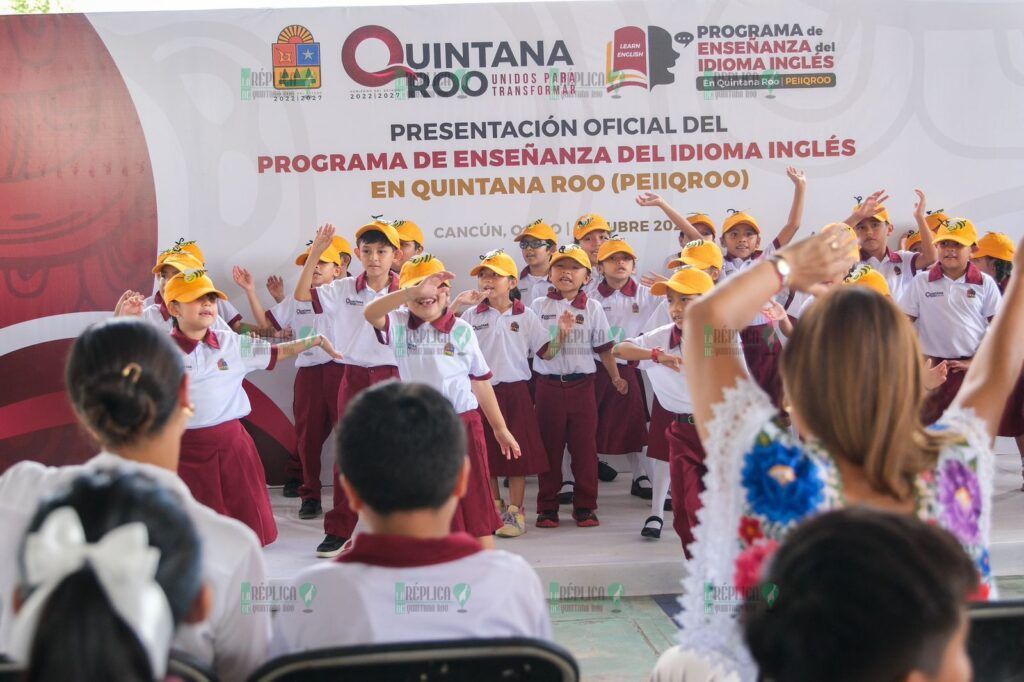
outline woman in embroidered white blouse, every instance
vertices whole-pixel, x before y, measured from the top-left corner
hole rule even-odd
[[[764,563],[799,521],[829,509],[862,505],[914,515],[943,527],[957,537],[979,570],[978,598],[987,598],[992,588],[988,549],[994,464],[991,446],[1007,399],[1024,362],[1024,345],[1014,342],[1024,336],[1024,284],[1018,274],[1024,263],[1020,256],[1002,306],[969,369],[958,397],[934,427],[924,428],[920,418],[925,363],[912,324],[891,301],[863,287],[838,287],[828,292],[820,283],[840,280],[854,263],[852,234],[827,230],[779,251],[775,257],[734,276],[688,308],[684,330],[684,358],[693,393],[695,420],[707,452],[705,486],[693,554],[684,584],[681,645],[665,653],[654,672],[653,680],[754,680],[757,673],[742,640],[737,615],[750,606],[732,596],[760,598],[759,579]],[[781,369],[793,423],[805,439],[797,440],[780,423],[768,397],[752,380],[733,339],[783,286],[820,296],[796,327],[783,355]]]

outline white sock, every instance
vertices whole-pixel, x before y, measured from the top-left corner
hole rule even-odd
[[[656,515],[663,518],[664,513],[663,509],[666,498],[667,498],[670,485],[670,472],[669,463],[664,461],[652,458],[645,458],[653,474],[652,478],[653,486],[651,506],[651,515]]]
[[[569,454],[565,452],[562,459],[562,467],[563,481],[569,481],[574,482],[575,480],[571,467],[571,458]]]
[[[651,477],[651,471],[647,463],[649,458],[640,453],[628,453],[627,458],[632,474],[632,480],[636,480],[642,476],[648,476],[649,480]]]

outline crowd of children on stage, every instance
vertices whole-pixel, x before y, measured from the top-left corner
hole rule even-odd
[[[686,308],[726,278],[755,265],[793,240],[800,228],[806,188],[803,172],[789,168],[794,191],[789,217],[776,235],[762,235],[761,221],[748,211],[731,211],[720,226],[707,214],[681,214],[656,195],[644,194],[636,202],[663,210],[679,229],[679,250],[642,276],[635,249],[595,213],[577,219],[568,244],[543,219],[527,224],[516,238],[525,268],[499,243],[467,273],[450,273],[414,222],[373,219],[353,232],[351,243],[328,224],[317,230],[295,262],[301,269],[292,292],[275,273],[266,282],[275,305],[265,310],[250,272],[235,266],[232,277],[246,295],[255,320],[248,324],[211,280],[199,245],[181,240],[160,255],[152,271],[159,281],[152,297],[128,290],[116,304],[116,319],[91,327],[76,340],[67,365],[67,384],[76,416],[104,450],[84,465],[54,468],[25,461],[0,476],[0,508],[10,531],[0,536],[8,561],[0,563],[0,591],[17,593],[0,611],[0,649],[42,672],[36,679],[70,679],[70,664],[54,653],[101,631],[114,633],[75,664],[86,676],[149,680],[163,675],[170,643],[213,664],[224,679],[242,679],[269,655],[337,645],[483,636],[552,637],[540,580],[523,558],[496,549],[495,539],[520,537],[532,522],[539,529],[559,527],[564,503],[577,527],[597,527],[601,456],[627,456],[633,494],[652,503],[640,535],[659,539],[666,509],[689,558],[707,464],[682,354]],[[842,280],[816,286],[864,286],[892,299],[914,322],[927,360],[925,422],[936,420],[953,399],[999,305],[1014,258],[1014,242],[998,231],[979,236],[971,220],[926,211],[925,194],[917,191],[916,231],[903,236],[898,252],[888,247],[894,228],[882,190],[858,201],[849,217],[827,229],[858,246],[857,263]],[[267,614],[238,618],[238,586],[266,580],[260,548],[278,537],[263,468],[252,438],[239,422],[251,411],[242,379],[293,356],[299,480],[290,482],[303,520],[321,516],[321,450],[334,430],[333,506],[324,516],[325,537],[316,554],[339,559],[307,569],[290,581],[296,592],[317,586],[323,610],[281,609],[273,629]],[[752,377],[785,417],[787,405],[778,364],[782,348],[814,298],[784,288],[741,330],[705,330],[707,348],[742,355]],[[403,619],[395,591],[398,583],[470,588],[482,595],[462,622],[438,613]],[[1024,376],[1006,406],[999,433],[1024,441]],[[753,624],[752,641],[770,657],[776,644]],[[877,527],[855,516],[868,532],[913,534],[914,530]],[[526,478],[539,479],[536,500],[525,499]],[[965,586],[957,582],[947,601],[962,600]],[[453,281],[475,281],[453,296]],[[348,274],[353,258],[363,266],[357,277]],[[369,531],[352,537],[360,517]]]

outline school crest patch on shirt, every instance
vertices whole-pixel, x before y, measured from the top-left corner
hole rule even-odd
[[[632,312],[637,315],[640,311],[640,307],[638,303],[634,302],[632,305]]]
[[[977,294],[975,289],[971,288],[968,288],[967,291],[966,296],[969,298],[975,298]]]
[[[580,325],[584,324],[584,316],[581,314],[577,314],[575,318],[575,322]]]
[[[447,342],[444,347],[444,355],[449,357],[453,357],[455,353],[455,346],[451,342]]]
[[[222,358],[217,361],[217,366],[219,371],[225,371],[229,369],[228,365],[225,360]]]
[[[514,321],[510,323],[510,331],[514,332],[518,332],[520,328],[518,322]]]

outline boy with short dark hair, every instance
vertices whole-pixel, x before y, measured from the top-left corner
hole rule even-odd
[[[391,382],[368,389],[352,401],[338,431],[338,461],[347,498],[371,530],[357,535],[350,548],[329,564],[312,567],[297,575],[292,583],[299,592],[305,584],[316,585],[317,599],[308,611],[278,612],[275,621],[275,649],[280,653],[328,647],[377,643],[496,637],[553,637],[544,592],[536,573],[522,557],[500,550],[484,551],[477,540],[464,533],[449,533],[450,523],[470,478],[465,429],[450,402],[438,391],[424,384]]]

